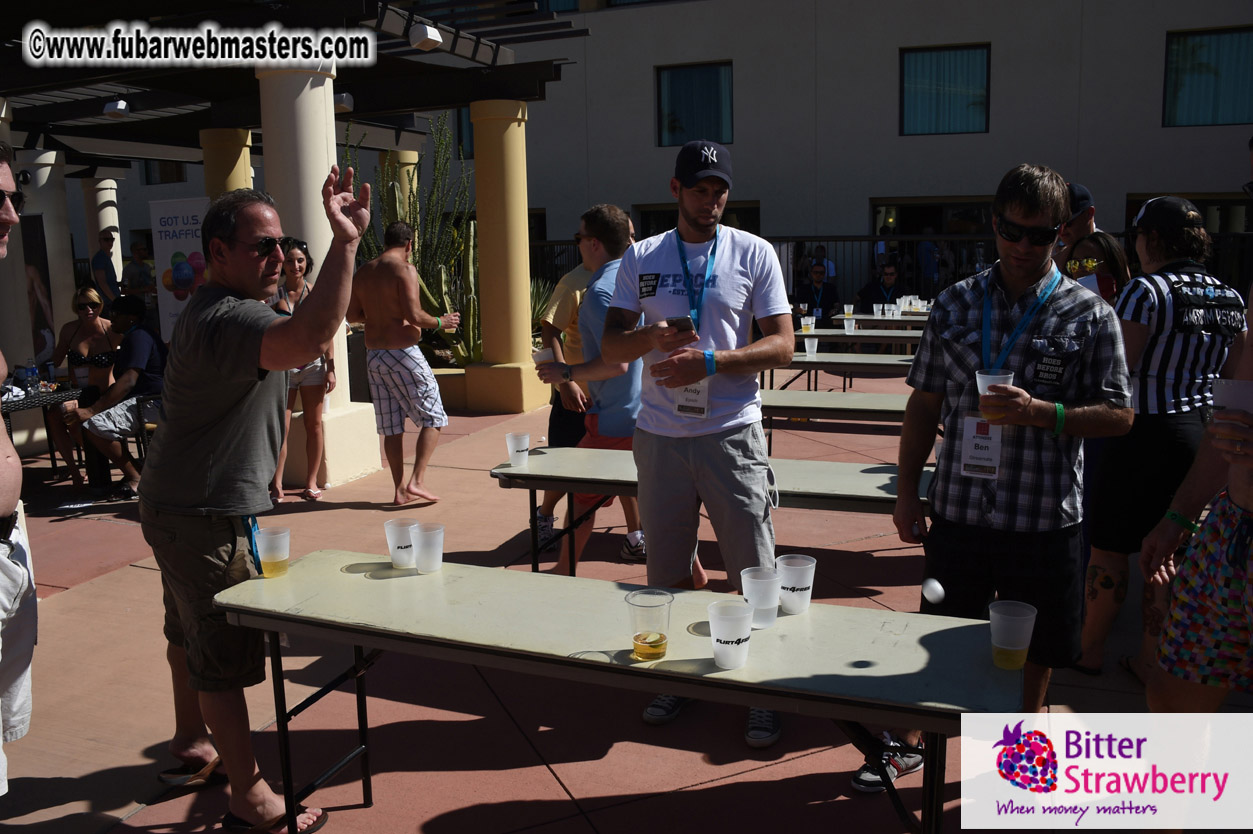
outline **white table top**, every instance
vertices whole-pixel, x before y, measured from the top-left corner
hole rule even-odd
[[[914,357],[906,355],[882,354],[832,353],[819,352],[811,357],[803,352],[796,352],[787,368],[795,370],[822,370],[832,373],[895,372],[906,375]]]
[[[900,421],[903,416],[910,395],[831,391],[812,391],[781,389],[761,389],[763,414],[781,416],[805,416],[838,418],[846,414],[858,414],[879,415],[885,420]]]
[[[877,607],[857,608],[815,603],[804,615],[781,615],[773,628],[752,632],[748,665],[738,670],[720,670],[713,664],[705,606],[729,595],[676,589],[666,658],[645,664],[630,659],[630,632],[623,596],[635,586],[590,579],[452,564],[431,575],[393,569],[386,557],[323,549],[295,561],[284,578],[250,580],[218,594],[215,600],[233,622],[274,630],[314,633],[344,642],[437,656],[441,648],[468,662],[580,679],[589,677],[651,692],[670,682],[681,689],[734,703],[758,701],[806,714],[857,716],[859,705],[871,706],[880,720],[884,711],[923,729],[956,734],[961,711],[1014,711],[1020,707],[1021,674],[993,667],[987,622],[900,613]]]

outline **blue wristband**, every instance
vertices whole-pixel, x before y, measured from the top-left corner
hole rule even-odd
[[[716,367],[715,363],[714,352],[712,349],[704,350],[705,363],[707,376],[713,376],[716,372]]]

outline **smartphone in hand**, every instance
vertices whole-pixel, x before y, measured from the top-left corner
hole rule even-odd
[[[675,328],[681,331],[695,331],[694,324],[690,316],[672,317],[667,317],[666,322],[667,326]]]

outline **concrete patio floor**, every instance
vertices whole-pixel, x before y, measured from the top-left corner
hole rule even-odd
[[[904,831],[885,797],[860,795],[848,785],[862,758],[829,721],[785,715],[783,739],[769,750],[752,750],[743,743],[744,710],[712,703],[694,703],[668,728],[647,727],[638,718],[648,699],[636,693],[396,655],[384,655],[369,678],[374,805],[365,809],[354,766],[309,799],[333,813],[326,831],[380,834],[534,832],[554,834],[705,830],[742,831],[777,822],[792,830]],[[152,833],[214,831],[227,806],[226,788],[165,789],[154,777],[175,763],[164,750],[173,722],[164,652],[159,573],[140,533],[135,501],[63,508],[74,497],[66,484],[50,484],[47,458],[26,460],[25,498],[40,600],[40,641],[35,660],[35,713],[29,736],[4,748],[9,757],[10,793],[0,799],[0,829],[45,834]],[[392,487],[385,471],[327,490],[318,504],[289,500],[261,519],[262,526],[291,526],[293,555],[327,547],[384,553],[383,520],[409,515],[446,524],[446,560],[515,570],[529,570],[526,492],[499,489],[486,472],[503,460],[506,431],[546,434],[547,407],[523,416],[453,416],[432,461],[428,485],[444,499],[433,506],[386,508]],[[784,509],[774,516],[779,553],[804,552],[818,557],[815,603],[917,610],[922,550],[899,542],[888,516]],[[775,457],[895,463],[899,425],[776,422]],[[1143,690],[1111,660],[1131,652],[1138,638],[1138,605],[1128,604],[1119,619],[1105,674],[1095,678],[1059,671],[1050,692],[1050,710],[1142,711]],[[352,694],[345,688],[298,717],[292,729],[298,782],[304,782],[340,755],[355,736]],[[618,561],[624,527],[617,506],[601,512],[579,575],[643,584],[644,568]],[[295,639],[285,655],[291,704],[349,662],[349,650]],[[270,686],[248,690],[257,754],[272,781],[278,777]],[[944,829],[960,831],[958,741],[949,741]],[[700,553],[716,591],[729,589],[708,521],[702,524]],[[905,393],[904,380],[856,380],[854,391]],[[917,812],[921,799],[921,774],[899,781],[904,801]],[[821,389],[840,388],[839,378],[822,376]],[[1230,708],[1248,710],[1247,699]]]

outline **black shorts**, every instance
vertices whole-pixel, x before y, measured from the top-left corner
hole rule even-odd
[[[1168,508],[1175,492],[1194,461],[1204,430],[1203,418],[1198,410],[1176,414],[1154,415],[1137,414],[1130,432],[1126,435],[1106,440],[1092,483],[1092,496],[1088,502],[1090,539],[1093,547],[1117,553],[1133,553],[1139,551],[1142,539],[1158,522]]]
[[[939,605],[922,600],[920,613],[988,620],[988,604],[995,599],[1022,601],[1037,607],[1037,616],[1027,658],[1033,663],[1052,668],[1067,667],[1077,661],[1081,654],[1082,562],[1081,532],[1078,524],[1054,531],[1013,533],[954,523],[935,517],[924,543],[926,577],[935,579],[943,586],[945,595]]]
[[[548,446],[556,448],[568,448],[575,447],[583,437],[585,433],[584,414],[566,409],[562,403],[559,392],[554,388],[551,399],[551,408],[548,427]]]

